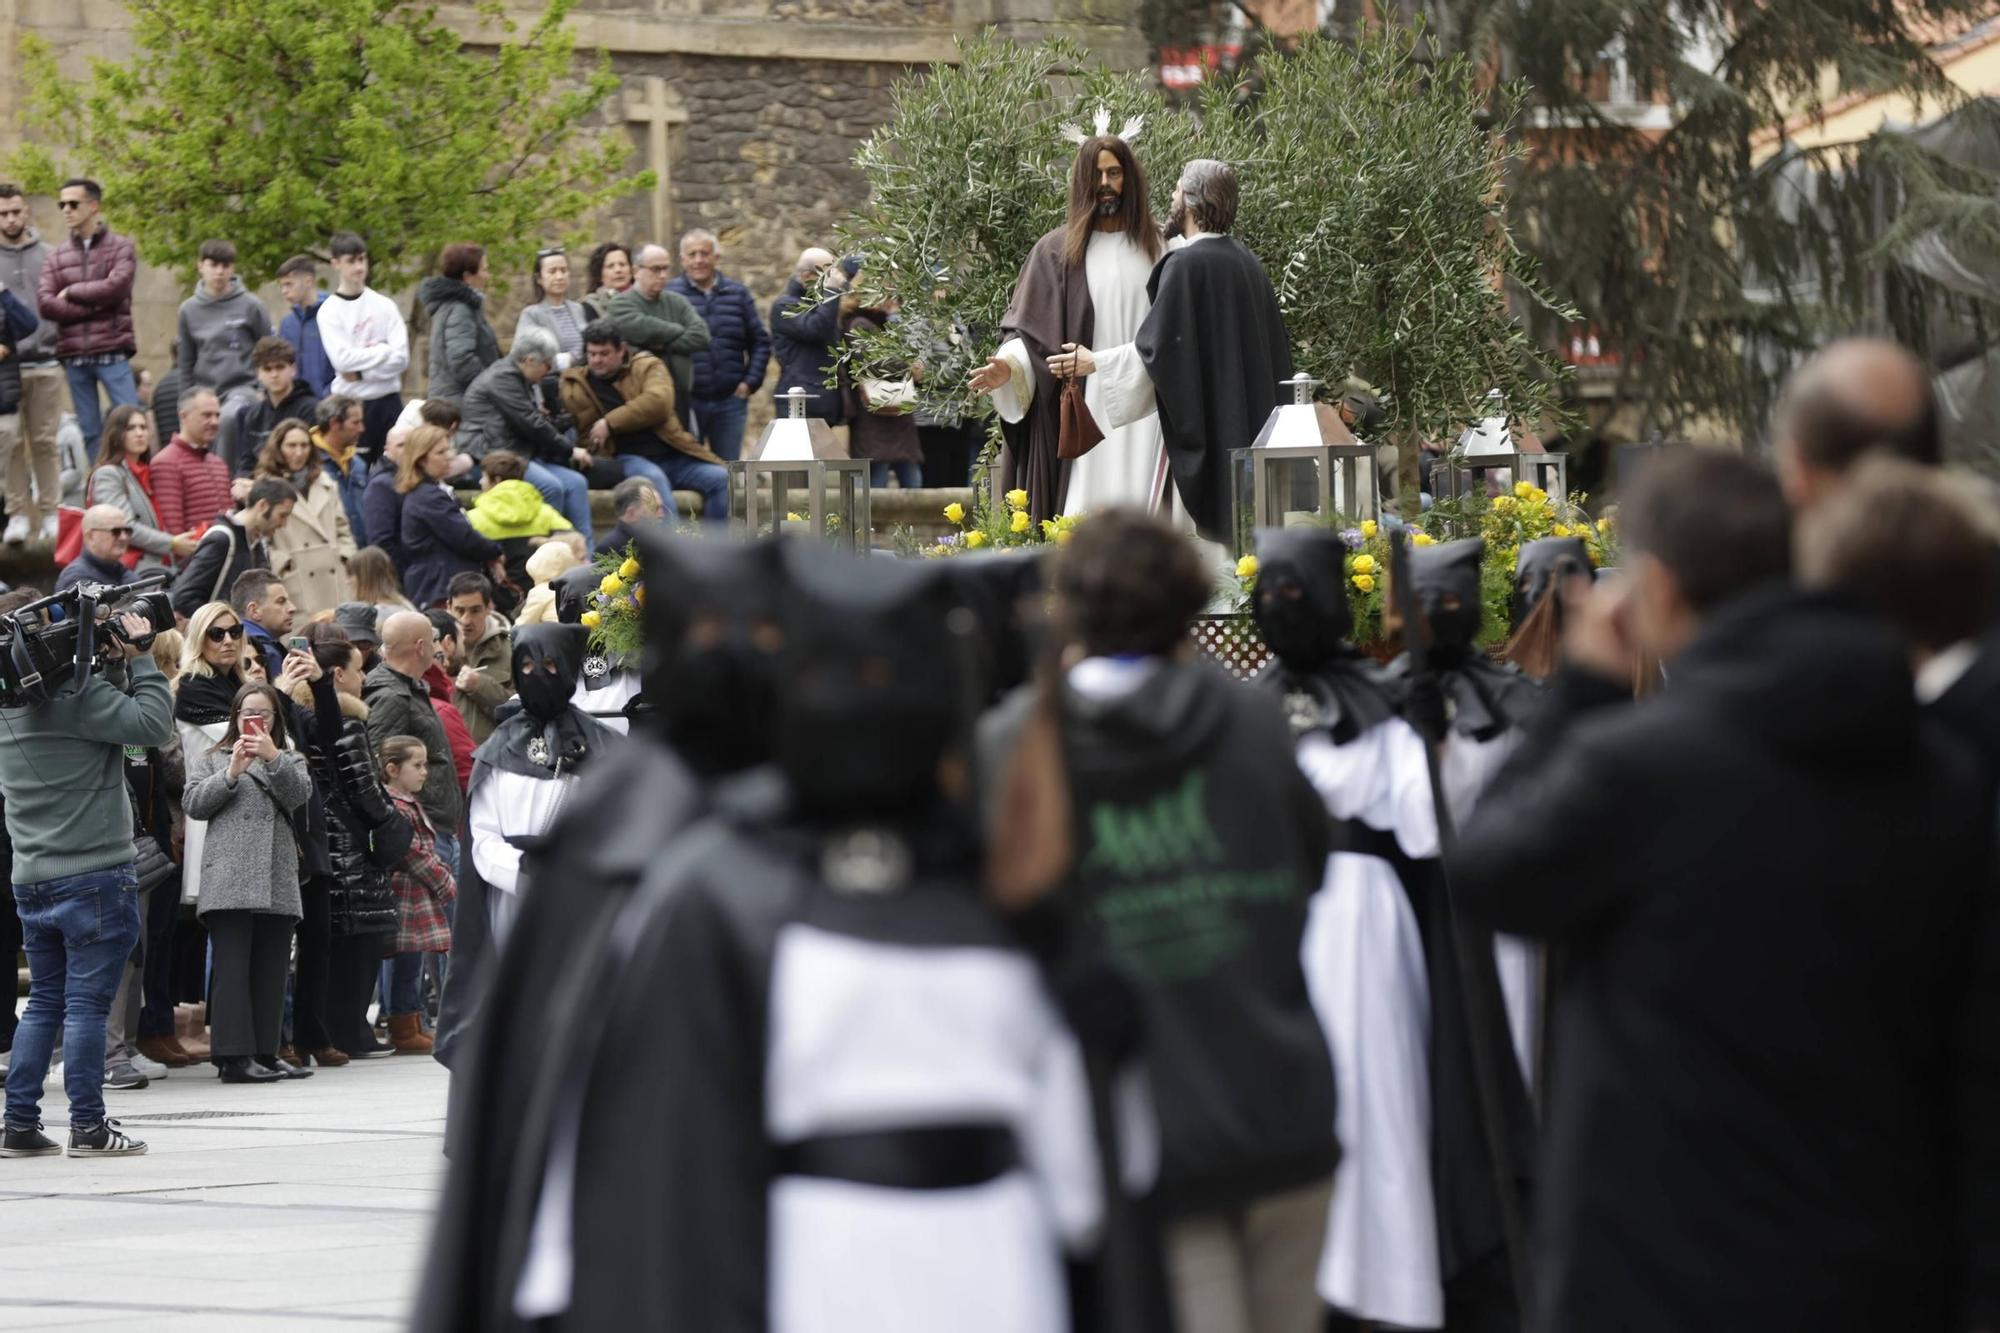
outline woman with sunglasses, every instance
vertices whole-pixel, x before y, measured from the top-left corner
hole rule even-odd
[[[285,701],[273,685],[255,683],[243,686],[232,699],[223,734],[211,745],[188,750],[184,808],[189,818],[207,820],[196,912],[209,931],[213,950],[211,993],[212,1057],[224,1082],[262,1084],[311,1074],[279,1059],[293,926],[304,915],[299,882],[303,854],[294,829],[294,813],[307,803],[313,790],[305,759],[290,745]]]
[[[244,625],[226,602],[212,602],[197,609],[185,628],[179,675],[175,683],[175,717],[182,753],[188,757],[214,746],[226,732],[234,700],[249,679],[243,668],[246,645]],[[199,892],[206,823],[188,814],[184,836],[183,902],[196,901]]]
[[[136,561],[126,560],[139,573],[171,567],[192,553],[197,542],[194,533],[170,534],[161,529],[152,498],[149,460],[154,440],[151,423],[144,407],[123,404],[113,409],[107,419],[96,460],[87,482],[87,505],[112,505],[122,510],[132,525],[129,548],[138,555]]]

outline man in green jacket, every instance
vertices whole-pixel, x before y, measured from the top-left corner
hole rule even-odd
[[[711,335],[706,323],[686,298],[666,288],[672,269],[672,258],[663,247],[649,244],[640,250],[633,286],[612,300],[605,314],[622,328],[628,344],[660,357],[669,366],[674,386],[677,417],[686,428],[693,378],[692,354],[709,346]]]
[[[140,932],[132,812],[123,770],[127,751],[167,745],[174,735],[171,693],[150,655],[131,646],[130,640],[147,638],[151,628],[142,616],[121,617],[123,670],[92,675],[82,687],[29,707],[0,711],[0,789],[13,850],[11,878],[31,973],[29,1001],[15,1036],[7,1078],[0,1157],[58,1156],[64,1150],[41,1132],[40,1100],[58,1029],[65,1047],[64,1080],[69,1107],[71,1157],[134,1156],[147,1150],[106,1118],[102,1089],[108,1008]]]

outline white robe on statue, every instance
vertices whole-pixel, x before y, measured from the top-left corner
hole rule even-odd
[[[1157,413],[1152,409],[1153,387],[1143,363],[1133,354],[1109,365],[1100,357],[1098,371],[1084,380],[1085,402],[1105,436],[1090,452],[1073,463],[1063,513],[1075,516],[1119,506],[1135,506],[1160,514],[1164,498],[1176,525],[1193,530],[1171,479]],[[1154,264],[1123,232],[1094,232],[1085,258],[1085,273],[1093,310],[1093,343],[1103,348],[1129,348],[1152,305],[1147,290]],[[1016,337],[1004,343],[997,354],[1012,366],[1011,380],[992,394],[996,409],[1007,422],[1021,421],[1032,402],[1035,387],[1026,346]]]

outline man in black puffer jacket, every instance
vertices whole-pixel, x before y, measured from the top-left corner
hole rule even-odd
[[[747,417],[748,398],[763,384],[771,353],[771,341],[747,286],[717,271],[721,245],[713,233],[698,228],[686,234],[679,243],[683,274],[669,282],[669,289],[686,298],[706,324],[712,337],[708,346],[693,353],[693,376],[689,401],[690,427],[696,438],[727,462],[739,458]]]

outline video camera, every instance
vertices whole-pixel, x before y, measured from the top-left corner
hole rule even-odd
[[[84,582],[0,617],[0,708],[28,707],[83,687],[92,673],[121,658],[121,646],[129,641],[137,649],[146,650],[160,631],[176,623],[166,588],[168,575],[159,571],[122,586]],[[129,639],[116,618],[130,613],[146,620],[150,628],[142,637]]]

